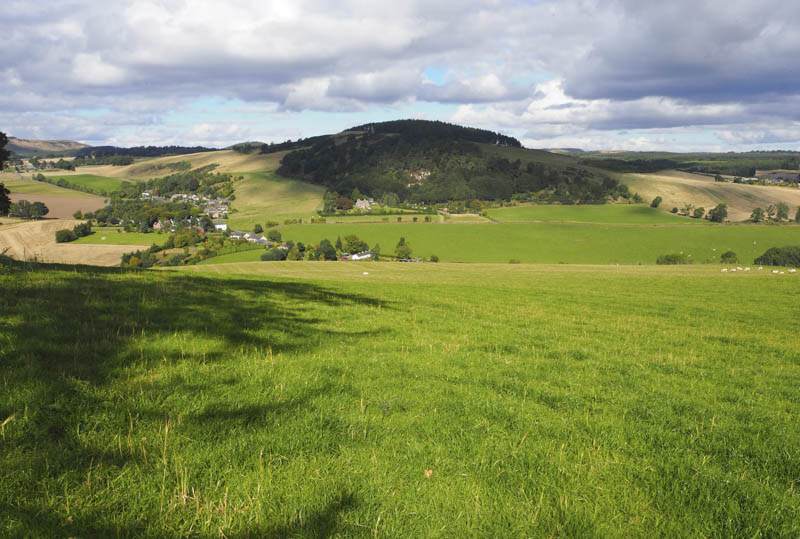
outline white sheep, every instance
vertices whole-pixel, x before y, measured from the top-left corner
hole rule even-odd
[[[771,273],[773,274],[777,274],[780,272],[777,270],[772,270]]]
[[[742,271],[743,271],[743,268],[741,267],[737,267],[737,270]]]
[[[758,270],[758,271],[762,271],[763,269],[763,267],[759,267]]]
[[[751,269],[750,267],[745,267],[744,271],[748,272],[752,270]]]
[[[722,273],[723,271],[723,273],[728,271],[728,270],[727,268],[723,268],[721,271]]]
[[[796,273],[796,269],[791,269],[790,268],[789,273]]]

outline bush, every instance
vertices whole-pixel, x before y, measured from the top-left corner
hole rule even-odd
[[[262,261],[281,261],[285,259],[288,253],[285,250],[277,248],[272,248],[263,253],[260,257]]]
[[[255,234],[259,234],[263,233],[263,229],[262,225],[258,224],[255,224],[253,229],[253,233]]]
[[[677,207],[673,207],[671,211],[671,213],[676,214],[680,211],[679,210]]]
[[[675,253],[671,254],[666,254],[661,256],[656,260],[656,264],[663,265],[671,265],[688,264],[692,264],[693,260],[686,255],[682,253]]]
[[[736,253],[731,250],[729,250],[721,255],[721,259],[720,257],[721,262],[726,263],[738,263],[739,261],[737,256]]]
[[[762,255],[754,260],[755,264],[771,266],[789,266],[800,267],[800,246],[789,246],[785,247],[774,247],[769,249]]]
[[[74,232],[68,229],[62,229],[55,232],[55,241],[58,243],[62,243],[69,242],[73,241],[77,239],[77,237]]]
[[[662,197],[658,196],[654,198],[650,205],[653,208],[658,208],[662,201]]]
[[[271,241],[276,242],[280,242],[282,237],[280,231],[276,230],[272,229],[274,230],[270,230],[267,234],[267,238]]]
[[[431,255],[429,259],[431,263],[432,262],[437,263],[439,262],[439,257],[436,255]]]
[[[509,262],[509,264],[519,264],[521,263],[520,260],[516,259],[510,259]]]

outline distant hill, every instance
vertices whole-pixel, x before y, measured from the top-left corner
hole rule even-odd
[[[507,200],[513,198],[540,202],[579,203],[601,203],[628,194],[627,189],[615,179],[595,169],[581,166],[576,158],[541,151],[524,149],[517,139],[500,133],[439,122],[419,120],[401,120],[357,126],[338,134],[308,139],[284,157],[278,174],[322,185],[342,195],[350,196],[356,189],[365,195],[376,197],[392,194],[405,201],[430,203],[457,200]]]
[[[90,147],[88,145],[74,141],[66,140],[38,140],[22,139],[10,136],[6,149],[20,156],[27,156],[47,154],[58,154],[62,155],[66,152],[70,152]]]

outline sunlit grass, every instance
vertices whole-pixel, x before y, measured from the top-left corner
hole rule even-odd
[[[11,266],[6,262],[0,275],[0,424],[2,534],[51,536],[326,535],[577,536],[794,536],[800,533],[797,481],[800,459],[798,381],[796,277],[759,273],[724,275],[707,267],[688,268],[356,263],[266,263],[192,267],[181,273]]]

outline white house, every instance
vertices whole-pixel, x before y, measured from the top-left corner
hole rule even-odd
[[[223,223],[215,223],[214,226],[216,231],[226,231],[228,227],[227,228],[227,224]]]

